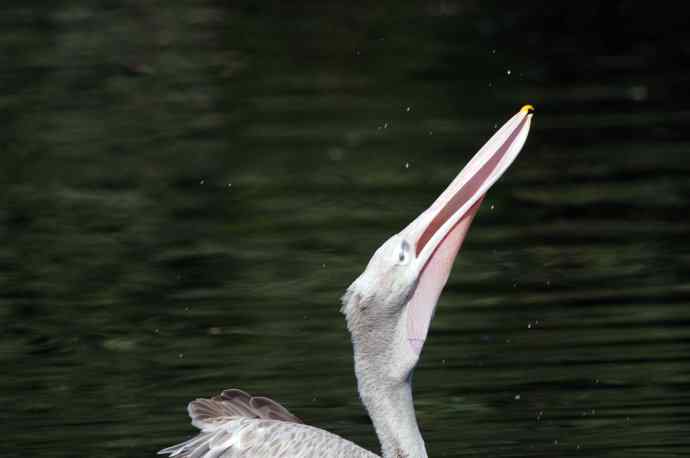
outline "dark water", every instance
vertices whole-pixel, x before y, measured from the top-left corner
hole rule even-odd
[[[629,2],[569,6],[529,3],[441,1],[411,4],[285,6],[284,2],[165,2],[9,1],[0,6],[0,324],[0,399],[3,457],[145,457],[193,432],[185,413],[186,402],[230,386],[273,396],[306,420],[376,449],[376,439],[356,395],[348,336],[338,309],[338,298],[378,245],[428,205],[493,131],[525,102],[537,105],[532,134],[520,158],[487,197],[464,246],[439,307],[415,382],[418,415],[431,456],[512,457],[690,457],[690,130],[690,47],[683,12]]]

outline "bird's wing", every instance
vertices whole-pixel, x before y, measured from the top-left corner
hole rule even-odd
[[[296,423],[303,423],[302,420],[292,414],[280,404],[266,397],[252,396],[240,389],[229,389],[212,398],[200,398],[188,404],[188,412],[194,426],[202,430],[210,426],[234,417],[285,421]]]
[[[183,458],[255,458],[276,457],[293,458],[310,457],[355,458],[359,457],[373,458],[377,456],[347,440],[321,429],[303,424],[301,420],[275,401],[262,397],[253,397],[241,390],[230,389],[210,399],[198,399],[188,404],[188,411],[192,420],[192,424],[201,430],[198,435],[184,442],[159,451],[159,454],[168,454],[172,457]]]

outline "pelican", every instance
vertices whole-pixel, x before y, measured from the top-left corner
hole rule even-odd
[[[358,393],[371,419],[380,443],[382,458],[427,458],[427,450],[416,420],[412,392],[412,374],[419,360],[440,294],[447,281],[454,260],[485,194],[516,158],[526,141],[534,110],[531,105],[525,105],[501,127],[475,155],[437,199],[404,229],[391,237],[376,250],[363,273],[351,284],[342,298],[342,312],[345,316],[353,347]],[[320,457],[336,458],[379,457],[373,453],[339,436],[306,424],[278,403],[266,397],[253,397],[239,389],[229,389],[214,397],[197,399],[188,404],[188,412],[194,426],[200,430],[198,435],[184,442],[161,450],[158,454],[168,454],[172,457],[197,458],[239,457],[250,458],[280,457],[293,458]]]

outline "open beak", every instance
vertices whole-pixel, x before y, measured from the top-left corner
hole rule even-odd
[[[415,250],[415,262],[419,273],[418,284],[414,294],[407,305],[408,321],[407,325],[408,341],[417,355],[421,352],[438,299],[447,280],[455,258],[485,194],[507,169],[520,152],[526,140],[530,127],[534,109],[531,105],[526,105],[503,125],[475,155],[433,204],[408,226],[402,233],[408,241],[412,242]]]

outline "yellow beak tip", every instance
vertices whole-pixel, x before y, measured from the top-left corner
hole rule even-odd
[[[528,114],[530,114],[534,113],[535,109],[534,109],[533,105],[529,104],[525,105],[520,109],[520,112],[524,112]]]

